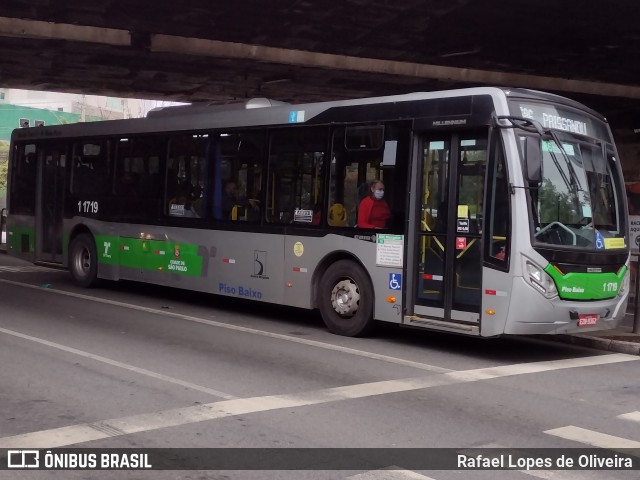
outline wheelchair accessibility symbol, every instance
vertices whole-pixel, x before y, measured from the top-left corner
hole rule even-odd
[[[402,285],[402,275],[398,273],[390,273],[389,275],[389,279],[388,283],[389,289],[394,290],[400,290]]]
[[[595,243],[596,249],[603,249],[605,248],[603,235],[597,230],[595,230]]]

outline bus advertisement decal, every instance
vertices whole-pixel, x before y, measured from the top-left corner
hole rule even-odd
[[[197,245],[175,242],[142,238],[120,237],[104,235],[96,235],[96,244],[98,251],[99,262],[103,264],[146,270],[165,271],[178,274],[194,276],[200,276],[202,269],[202,257],[197,254]]]

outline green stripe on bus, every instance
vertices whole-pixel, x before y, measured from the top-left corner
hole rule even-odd
[[[170,273],[193,276],[200,276],[202,269],[202,258],[198,253],[198,248],[196,244],[126,237],[103,235],[96,235],[96,244],[99,263],[147,270],[164,271]]]
[[[35,232],[33,227],[13,226],[7,231],[6,239],[8,250],[18,253],[35,253]]]
[[[555,282],[560,298],[571,300],[596,300],[616,297],[618,293],[624,275],[627,271],[627,267],[623,266],[617,273],[595,273],[573,272],[562,275],[553,265],[549,264],[545,269]]]

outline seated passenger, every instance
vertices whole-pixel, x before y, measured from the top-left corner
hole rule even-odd
[[[235,182],[231,180],[228,181],[223,184],[222,199],[222,213],[224,219],[230,219],[232,210],[234,206],[238,204],[238,191],[237,186]]]
[[[368,193],[359,203],[357,214],[357,227],[362,228],[384,228],[391,215],[390,209],[384,197],[384,183],[378,179],[371,182]]]
[[[240,198],[236,181],[230,180],[224,183],[222,194],[222,202],[221,202],[223,218],[226,219],[238,219],[236,218],[232,218],[232,213],[236,206],[236,212],[238,211],[238,207],[242,207],[241,210],[246,213],[242,215],[245,220],[250,216],[247,212],[247,208],[253,209],[253,214],[258,214],[257,218],[259,218],[260,204],[259,200],[255,199],[250,199]]]

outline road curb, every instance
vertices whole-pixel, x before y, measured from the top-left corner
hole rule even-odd
[[[557,335],[557,339],[566,343],[598,349],[607,351],[632,355],[640,355],[640,343],[631,342],[627,342],[619,340],[609,339],[605,337],[596,337],[585,335]]]

